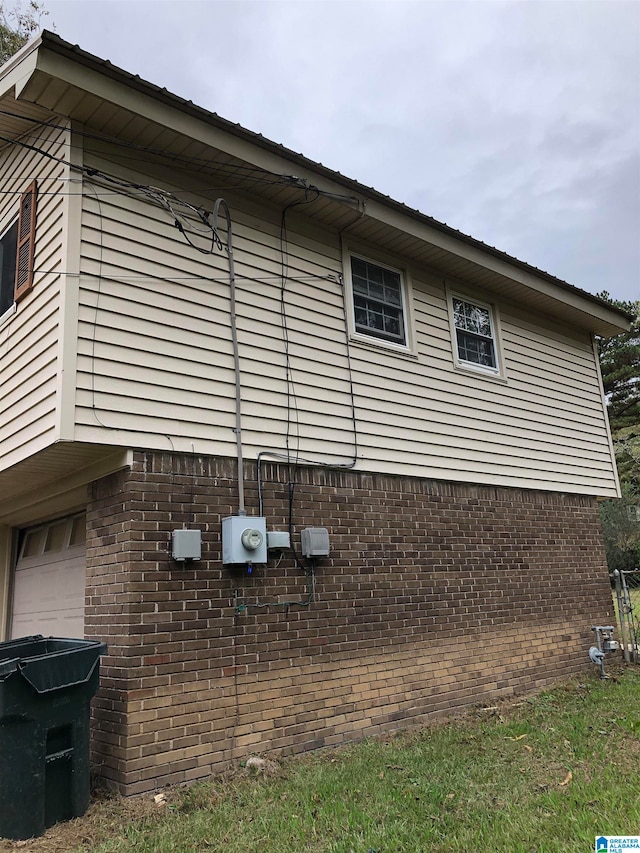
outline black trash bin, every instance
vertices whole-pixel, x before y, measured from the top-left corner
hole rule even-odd
[[[98,641],[34,636],[0,643],[0,836],[16,840],[39,836],[54,823],[82,815],[88,807],[90,794],[89,759],[90,701],[97,691],[99,679],[99,657],[107,651],[106,645]]]

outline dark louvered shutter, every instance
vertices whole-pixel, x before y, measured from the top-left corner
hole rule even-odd
[[[16,303],[20,301],[31,289],[33,285],[36,216],[37,183],[35,179],[25,192],[21,196],[18,226],[18,237],[15,288],[14,294]]]

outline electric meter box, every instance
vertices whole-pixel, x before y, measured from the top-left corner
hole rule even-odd
[[[258,564],[267,562],[267,544],[266,521],[265,517],[231,516],[222,519],[222,561],[224,565]]]

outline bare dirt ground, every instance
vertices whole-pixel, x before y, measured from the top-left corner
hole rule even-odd
[[[98,781],[98,785],[92,793],[92,800],[84,816],[51,826],[42,836],[28,840],[14,841],[0,837],[0,853],[7,851],[19,851],[23,853],[68,853],[75,850],[92,849],[101,843],[118,836],[125,825],[144,820],[146,824],[162,819],[169,810],[190,811],[196,808],[207,808],[219,800],[221,794],[213,788],[204,789],[194,796],[194,789],[184,785],[169,787],[143,795],[125,798],[107,788]],[[220,784],[255,775],[275,776],[279,774],[280,764],[268,759],[253,757],[209,780]]]
[[[157,803],[153,794],[125,799],[102,791],[96,794],[84,816],[57,824],[47,830],[44,835],[34,839],[19,841],[0,839],[0,851],[20,851],[20,853],[67,853],[82,847],[91,848],[117,834],[120,828],[128,823],[137,821],[143,818],[151,821],[154,817],[161,818],[170,804],[180,799],[182,793],[180,789],[167,789],[161,802]]]

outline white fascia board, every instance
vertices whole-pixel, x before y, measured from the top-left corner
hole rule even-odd
[[[38,36],[26,44],[0,68],[0,99],[14,89],[17,97],[29,80],[37,65],[38,52],[42,39]]]

